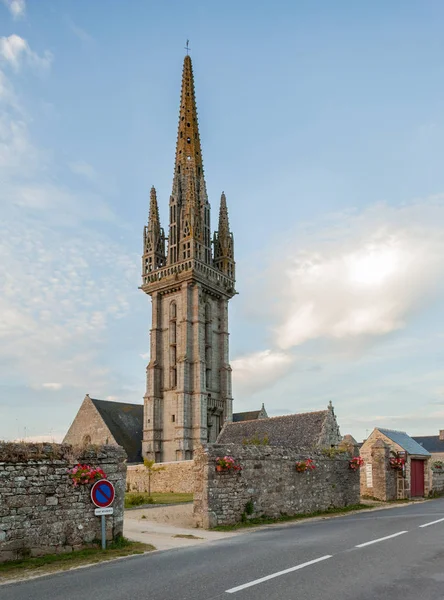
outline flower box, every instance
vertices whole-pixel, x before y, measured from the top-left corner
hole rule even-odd
[[[302,461],[297,461],[295,465],[296,471],[300,473],[305,472],[312,471],[316,469],[316,465],[312,459],[309,458]]]
[[[217,457],[216,462],[216,472],[231,471],[241,471],[242,469],[241,467],[235,460],[232,456],[227,456],[223,457]]]
[[[95,467],[88,465],[76,464],[72,469],[68,470],[68,475],[73,483],[74,487],[78,487],[80,485],[86,485],[90,483],[93,483],[98,480],[108,478],[104,472],[101,468]]]
[[[358,456],[359,457],[353,457],[349,462],[349,468],[352,470],[358,470],[364,465],[364,461],[362,457]]]
[[[405,464],[405,459],[397,456],[393,456],[389,458],[390,466],[390,467],[395,470],[402,471]]]

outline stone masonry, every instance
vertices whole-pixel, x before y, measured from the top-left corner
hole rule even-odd
[[[335,507],[341,507],[358,504],[360,500],[359,485],[359,472],[351,470],[348,465],[352,455],[348,453],[331,453],[332,457],[321,451],[306,453],[290,449],[267,446],[248,446],[229,444],[231,445],[209,445],[202,447],[195,455],[195,470],[194,519],[196,527],[209,528],[219,525],[230,525],[240,521],[248,503],[252,506],[251,517],[263,516],[275,517],[320,511]],[[241,471],[216,472],[216,462],[217,456],[232,455],[242,467]],[[316,465],[316,470],[300,473],[295,468],[296,461],[313,458]]]
[[[108,446],[86,448],[78,455],[72,446],[55,444],[26,444],[0,443],[0,562],[53,553],[69,552],[89,545],[101,537],[101,519],[94,515],[94,506],[90,498],[90,485],[74,487],[66,471],[78,462],[102,468],[115,487],[114,514],[106,519],[108,541],[122,535],[126,469],[125,454],[121,448]]]
[[[144,399],[143,456],[159,462],[181,461],[193,458],[194,451],[200,444],[215,441],[225,421],[232,418],[231,368],[229,358],[228,302],[235,294],[234,240],[229,225],[226,198],[222,192],[220,205],[218,229],[211,240],[210,204],[207,195],[197,114],[191,58],[187,55],[184,60],[173,185],[169,203],[169,233],[167,238],[160,223],[156,191],[151,189],[148,225],[144,227],[141,289],[152,298],[152,325],[150,333],[150,361],[147,367],[147,385]]]
[[[398,471],[393,470],[390,466],[389,462],[390,454],[390,446],[381,439],[377,439],[373,445],[368,447],[361,451],[361,456],[364,460],[365,464],[361,471],[361,480],[360,484],[361,490],[361,496],[374,498],[384,501],[388,501],[397,499],[398,487],[398,477],[402,477],[402,475],[398,475]]]
[[[151,492],[193,493],[194,487],[194,460],[186,461],[174,461],[155,466],[160,466],[165,469],[156,473],[151,478]],[[127,469],[127,491],[134,492],[148,492],[148,478],[147,471],[142,463],[137,465],[129,465]]]
[[[375,429],[360,449],[360,453],[365,462],[365,466],[361,470],[361,496],[370,496],[385,501],[400,499],[406,499],[411,497],[411,455],[407,454],[404,472],[392,469],[389,462],[391,452],[403,452],[403,447],[393,442],[379,430]],[[425,461],[424,476],[424,495],[427,496],[431,490],[431,471],[429,467],[429,461]]]

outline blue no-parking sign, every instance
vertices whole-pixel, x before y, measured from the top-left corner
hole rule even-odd
[[[96,510],[96,514],[101,516],[102,544],[102,549],[106,549],[106,538],[105,515],[108,514],[112,514],[112,508],[107,511],[105,507],[110,507],[114,500],[115,494],[115,490],[113,485],[110,481],[103,479],[96,482],[91,489],[91,497],[92,501],[98,508]]]
[[[113,503],[115,495],[115,490],[113,484],[109,481],[104,479],[96,482],[93,486],[91,490],[91,498],[93,503],[99,508],[104,508],[109,506]]]

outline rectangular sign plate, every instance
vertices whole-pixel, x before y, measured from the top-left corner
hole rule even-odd
[[[113,507],[107,507],[105,508],[96,508],[95,511],[95,515],[98,516],[105,515],[109,515],[113,514]]]

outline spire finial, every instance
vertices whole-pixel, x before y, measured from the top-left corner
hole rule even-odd
[[[186,45],[185,47],[187,55],[189,54],[189,39],[186,40]]]

